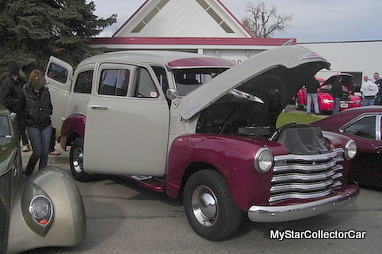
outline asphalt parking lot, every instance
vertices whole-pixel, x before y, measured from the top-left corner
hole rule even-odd
[[[335,211],[315,217],[292,222],[278,223],[257,223],[247,222],[243,224],[237,236],[226,241],[220,242],[211,242],[202,238],[195,234],[188,224],[182,205],[164,195],[143,189],[116,177],[112,177],[108,179],[85,183],[77,182],[84,201],[87,217],[87,234],[86,241],[78,246],[71,248],[47,248],[34,250],[27,253],[380,253],[382,234],[382,191],[366,189],[361,189],[358,200],[352,204]],[[57,147],[62,153],[58,156],[50,156],[49,164],[69,172],[69,153],[61,150]],[[278,239],[271,239],[271,234],[278,231],[289,234],[289,239],[281,239],[281,235],[273,235]],[[325,232],[335,237],[341,238],[347,234],[350,239],[339,239],[322,237]],[[26,163],[31,152],[23,153],[23,162]],[[296,237],[305,236],[305,239],[290,239]],[[362,239],[354,239],[357,235],[365,237]]]

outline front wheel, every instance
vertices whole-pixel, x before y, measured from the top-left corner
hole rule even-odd
[[[86,182],[92,180],[89,174],[85,173],[83,167],[83,155],[84,157],[83,148],[83,141],[81,137],[77,137],[79,138],[76,138],[71,147],[70,152],[70,165],[72,174],[75,179],[82,182]]]
[[[240,225],[243,214],[233,201],[224,178],[217,171],[211,170],[202,170],[192,175],[187,182],[184,191],[184,208],[189,223],[195,232],[206,239],[213,241],[218,241],[226,239],[234,235]]]

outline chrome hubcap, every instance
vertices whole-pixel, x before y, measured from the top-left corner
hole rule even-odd
[[[73,153],[73,166],[76,172],[78,173],[82,173],[83,171],[83,153],[82,148],[78,147],[75,147]]]
[[[217,199],[213,191],[206,186],[198,186],[194,191],[192,197],[192,203],[193,211],[194,215],[198,222],[205,226],[212,226],[216,223],[218,215],[218,204]]]

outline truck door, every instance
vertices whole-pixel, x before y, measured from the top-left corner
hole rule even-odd
[[[52,126],[57,129],[61,129],[63,121],[66,117],[66,105],[67,99],[69,95],[71,87],[71,82],[73,74],[73,67],[69,64],[55,57],[51,56],[48,63],[45,75],[51,96],[51,100],[53,105]]]
[[[169,115],[169,108],[163,92],[160,88],[154,72],[149,66],[137,65],[104,63],[96,67],[97,93],[90,100],[87,111],[87,115],[84,145],[84,168],[86,172],[128,175],[146,175],[161,176],[165,173],[168,139]]]

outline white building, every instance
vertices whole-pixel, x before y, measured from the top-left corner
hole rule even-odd
[[[118,30],[112,37],[98,38],[93,39],[91,43],[93,47],[106,47],[109,51],[122,50],[174,50],[192,52],[225,58],[241,62],[260,52],[276,46],[281,46],[287,44],[296,44],[296,39],[292,38],[254,38],[219,0],[147,0]],[[301,44],[324,57],[332,64],[331,69],[335,71],[348,72],[354,74],[356,84],[361,85],[363,75],[372,76],[374,72],[378,72],[382,75],[382,41],[369,41],[367,42],[341,42],[319,43],[305,43]]]
[[[374,72],[378,72],[382,77],[382,41],[362,41],[358,42],[339,42],[317,43],[304,43],[300,44],[318,53],[327,59],[331,64],[331,68],[332,70],[350,73],[355,77],[355,82],[358,86],[363,82],[361,77],[366,76],[373,77]]]
[[[219,0],[147,0],[119,29],[112,37],[106,38],[96,38],[91,42],[94,47],[105,47],[111,50],[138,50],[142,49],[173,50],[192,52],[225,58],[237,61],[245,61],[250,57],[260,52],[276,46],[280,46],[287,43],[292,44],[296,44],[296,39],[276,39],[254,38],[232,14]]]

